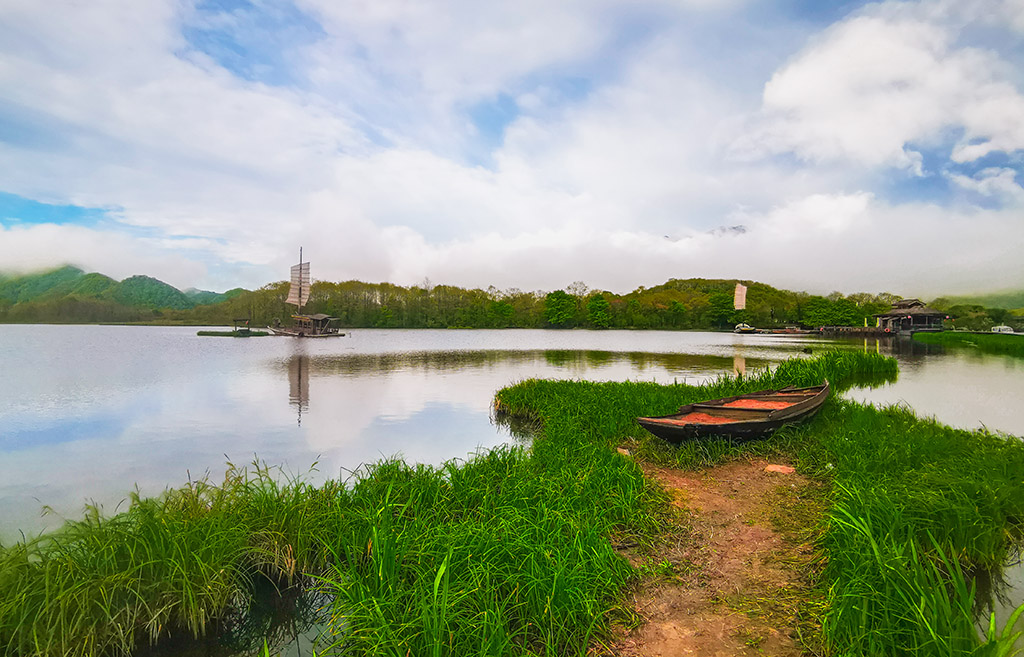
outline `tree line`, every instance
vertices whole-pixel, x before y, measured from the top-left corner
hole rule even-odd
[[[754,281],[742,281],[748,288],[746,309],[737,311],[733,306],[733,291],[737,280],[707,279],[672,280],[652,288],[641,287],[625,295],[590,289],[581,281],[552,292],[461,288],[456,286],[423,284],[405,287],[387,283],[315,281],[311,287],[306,313],[323,313],[337,318],[340,326],[360,328],[556,328],[725,329],[742,321],[760,327],[841,325],[850,327],[874,322],[870,315],[888,310],[897,296],[888,293],[818,296],[782,290]],[[249,318],[254,326],[288,321],[296,309],[284,302],[289,287],[286,281],[241,293],[221,303],[162,313],[165,320],[209,324],[223,324],[239,318]]]
[[[845,295],[837,291],[825,296],[783,290],[755,281],[693,278],[671,280],[655,287],[640,287],[624,295],[590,288],[578,281],[555,291],[534,291],[468,288],[430,283],[408,286],[385,283],[314,281],[304,312],[337,316],[339,326],[357,328],[509,328],[728,329],[741,322],[763,328],[790,326],[874,326],[874,314],[885,312],[898,297],[890,293]],[[296,309],[285,302],[289,283],[279,281],[254,290],[235,289],[223,294],[190,291],[186,294],[155,279],[137,275],[119,283],[99,274],[86,274],[74,268],[63,268],[45,273],[0,281],[0,322],[113,323],[132,322],[207,325],[225,325],[237,319],[248,319],[253,326],[287,323]],[[1024,321],[1024,312],[937,300],[930,304],[952,316],[956,327],[986,330],[996,322],[1017,326]],[[737,281],[747,286],[747,307],[740,311],[733,308],[733,292]]]

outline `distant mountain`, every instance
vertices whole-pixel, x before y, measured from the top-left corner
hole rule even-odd
[[[934,302],[935,307],[943,306],[948,307],[959,305],[978,305],[988,308],[998,308],[1011,310],[1024,308],[1024,290],[1017,290],[981,295],[969,295],[941,297]]]
[[[108,292],[119,284],[117,281],[107,276],[97,273],[88,273],[75,280],[70,288],[66,293],[75,295],[86,296],[100,296]],[[52,292],[62,292],[65,291],[58,287]]]
[[[222,293],[200,290],[193,288],[188,288],[182,292],[196,305],[207,305],[219,303],[237,296],[245,291],[243,288],[235,288]]]
[[[0,281],[0,298],[5,299],[12,304],[32,301],[60,288],[69,289],[85,275],[82,270],[72,266],[65,266],[60,268],[46,272],[6,278]]]
[[[182,311],[224,302],[241,294],[245,290],[237,289],[222,293],[194,290],[185,293],[166,283],[148,276],[136,275],[119,282],[100,273],[85,273],[77,267],[65,266],[53,270],[25,275],[0,277],[0,321],[140,321],[166,310]]]
[[[111,290],[110,297],[117,302],[130,306],[143,306],[156,309],[169,308],[180,310],[192,308],[197,304],[176,288],[154,278],[142,275],[137,275],[126,279]]]

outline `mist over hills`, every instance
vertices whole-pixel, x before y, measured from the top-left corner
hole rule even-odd
[[[1020,290],[1008,291],[987,294],[948,296],[941,297],[935,300],[936,305],[946,304],[950,307],[960,305],[975,305],[984,307],[1010,310],[1019,309],[1024,309],[1024,289]]]

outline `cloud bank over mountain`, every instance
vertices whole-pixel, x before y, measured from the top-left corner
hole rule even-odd
[[[1024,4],[1018,0],[841,3],[830,9],[807,3],[620,1],[494,3],[302,0],[267,3],[103,0],[89,3],[11,0],[0,15],[0,269],[23,270],[68,262],[121,277],[144,272],[181,287],[224,289],[280,280],[302,244],[318,278],[551,289],[579,280],[614,291],[690,276],[749,278],[815,292],[894,289],[918,295],[997,289],[1024,281],[1024,178],[1021,167],[1024,150]]]

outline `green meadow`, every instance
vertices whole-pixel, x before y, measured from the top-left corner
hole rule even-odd
[[[1024,357],[1024,335],[1015,334],[979,333],[973,333],[944,331],[935,333],[917,333],[913,335],[914,340],[928,344],[940,345],[947,348],[960,349],[973,349],[981,352],[988,353]]]
[[[1017,438],[951,429],[896,408],[877,410],[833,397],[814,420],[745,446],[715,440],[672,447],[642,433],[634,417],[669,412],[688,402],[765,388],[831,382],[835,388],[896,377],[896,361],[873,354],[830,352],[814,359],[796,359],[750,377],[724,377],[703,386],[527,380],[497,392],[497,413],[530,424],[538,431],[530,446],[509,446],[431,468],[390,459],[365,468],[346,481],[315,486],[261,466],[229,467],[223,483],[200,480],[150,499],[131,496],[126,511],[106,518],[96,508],[55,532],[0,547],[0,653],[15,655],[127,655],[151,643],[224,631],[225,622],[252,607],[262,588],[321,590],[331,606],[323,655],[585,655],[608,639],[613,622],[631,618],[626,595],[639,576],[612,544],[653,545],[669,520],[665,493],[645,478],[637,458],[693,469],[752,455],[787,454],[802,472],[825,483],[829,512],[820,518],[816,541],[823,557],[817,578],[822,649],[834,655],[1009,655],[1012,628],[993,628],[984,640],[975,632],[976,573],[998,571],[1024,539],[1024,447]],[[630,458],[614,449],[626,441],[637,446]]]

